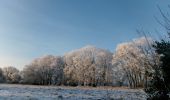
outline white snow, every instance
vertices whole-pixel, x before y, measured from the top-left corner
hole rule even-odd
[[[95,88],[89,87],[74,87],[56,86],[44,86],[28,85],[24,85],[6,84],[0,84],[0,100],[146,100],[146,95],[142,89],[134,89],[122,88],[104,87]]]

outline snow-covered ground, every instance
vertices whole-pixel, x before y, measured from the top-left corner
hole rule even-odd
[[[91,87],[73,87],[55,86],[43,86],[25,85],[16,85],[4,84],[0,84],[0,100],[145,100],[145,94],[142,89],[132,89],[122,88],[104,87],[93,88]]]

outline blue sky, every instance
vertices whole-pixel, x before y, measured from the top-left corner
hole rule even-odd
[[[113,52],[115,48],[118,43],[125,42],[137,37],[139,37],[136,32],[136,29],[143,29],[154,34],[155,30],[162,31],[164,30],[160,26],[155,20],[153,16],[155,16],[161,19],[159,11],[157,8],[157,4],[165,11],[167,11],[169,0],[0,0],[0,66],[2,67],[11,65],[21,69],[32,60],[37,57],[49,54],[58,55],[62,55],[66,52],[88,45],[93,45],[100,48],[104,48],[109,50]]]

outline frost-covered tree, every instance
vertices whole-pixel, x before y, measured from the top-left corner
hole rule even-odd
[[[54,84],[58,85],[62,83],[63,77],[63,71],[64,65],[63,58],[59,56],[56,56],[48,55],[40,58],[38,58],[34,60],[28,65],[26,65],[22,72],[23,81],[24,83],[33,84],[47,85]]]
[[[104,85],[108,84],[111,80],[110,71],[111,67],[112,53],[106,50],[97,48],[92,46],[87,46],[82,48],[65,54],[64,58],[65,60],[65,68],[64,70],[66,83],[68,84],[81,85],[94,85],[92,86],[100,85]]]
[[[3,70],[3,74],[7,83],[18,83],[19,82],[21,77],[20,78],[19,70],[14,67],[10,66],[8,67],[4,67]]]
[[[143,87],[146,83],[147,84],[149,76],[147,73],[151,71],[152,71],[152,66],[159,63],[159,57],[156,53],[152,52],[155,50],[153,48],[149,48],[151,47],[150,44],[152,44],[152,39],[150,38],[141,37],[143,38],[136,39],[130,42],[128,42],[120,44],[117,46],[115,54],[113,56],[113,61],[112,61],[114,65],[115,65],[120,68],[117,68],[116,73],[122,74],[122,72],[123,70],[124,74],[125,75],[129,85],[131,88],[135,88],[141,86]],[[118,78],[118,82],[119,81],[120,81],[119,79],[123,79],[125,78],[122,78],[123,75],[120,75],[120,78]],[[124,81],[125,80],[120,80],[122,81]],[[119,73],[120,71],[121,73]]]

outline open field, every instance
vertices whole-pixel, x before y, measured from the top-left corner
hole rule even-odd
[[[142,89],[129,89],[124,87],[120,88],[116,87],[100,87],[96,88],[88,87],[74,87],[56,86],[43,86],[25,85],[16,85],[4,84],[0,84],[0,100],[145,100],[145,94]]]

